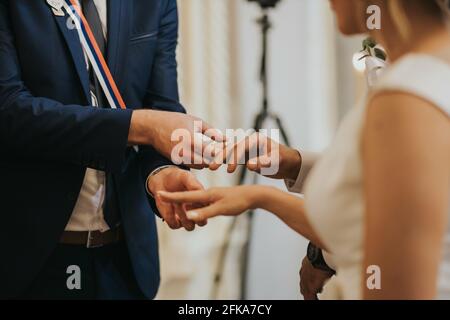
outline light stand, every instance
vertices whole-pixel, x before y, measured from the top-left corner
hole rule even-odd
[[[268,62],[268,38],[269,32],[272,27],[268,12],[269,7],[261,5],[263,13],[261,18],[256,21],[260,27],[262,39],[262,53],[260,75],[260,80],[262,88],[262,106],[260,112],[255,116],[253,128],[258,133],[263,127],[264,123],[270,120],[274,121],[277,127],[280,131],[282,141],[281,142],[288,146],[290,145],[289,139],[279,116],[270,112],[268,76],[267,68]],[[248,225],[246,237],[246,241],[244,245],[243,252],[241,278],[241,299],[245,299],[247,292],[247,288],[248,264],[250,252],[250,243],[252,230],[254,211],[248,211]],[[224,271],[226,258],[229,248],[231,237],[237,225],[238,217],[235,217],[229,227],[224,244],[219,257],[218,269],[215,280],[215,289],[213,295],[214,299],[218,297],[218,291],[222,275]],[[244,165],[241,170],[238,185],[241,185],[245,183],[248,171]],[[257,173],[253,173],[253,184],[256,184],[259,176]]]

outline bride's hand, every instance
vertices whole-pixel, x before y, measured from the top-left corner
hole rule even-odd
[[[226,148],[217,154],[213,162],[210,162],[209,169],[215,171],[226,162],[228,174],[235,172],[240,164],[246,166],[248,170],[253,171],[274,179],[287,179],[296,180],[301,167],[302,161],[300,153],[296,150],[279,143],[260,133],[255,133]]]
[[[159,192],[158,195],[162,201],[178,204],[184,204],[187,211],[187,218],[195,222],[200,221],[205,221],[210,218],[221,215],[226,216],[236,216],[251,209],[258,208],[259,199],[262,195],[263,186],[241,186],[225,188],[214,188],[203,191],[181,192],[170,193],[166,192]]]

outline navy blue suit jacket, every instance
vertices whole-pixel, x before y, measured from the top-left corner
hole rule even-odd
[[[178,99],[175,49],[178,35],[178,20],[176,0],[108,0],[108,38],[107,61],[127,106],[127,110],[100,109],[90,106],[89,77],[77,32],[66,27],[67,17],[55,17],[45,0],[0,0],[0,297],[13,297],[19,295],[33,280],[56,245],[69,219],[81,188],[86,168],[92,168],[113,173],[116,181],[122,219],[134,272],[140,287],[148,299],[155,296],[159,283],[159,267],[154,204],[145,192],[145,180],[151,171],[170,162],[150,147],[143,147],[137,152],[127,146],[127,142],[132,110],[144,107],[170,111],[185,112]]]

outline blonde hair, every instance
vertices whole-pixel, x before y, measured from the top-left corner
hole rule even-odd
[[[406,8],[410,0],[385,0],[385,2],[395,28],[401,37],[405,41],[409,41],[411,38],[411,32],[412,22],[408,16]],[[440,14],[443,22],[447,21],[450,15],[449,0],[416,0],[418,1],[422,1],[423,4],[429,5],[429,7],[424,9],[424,10],[438,14]]]
[[[394,24],[403,40],[409,40],[411,35],[411,23],[405,11],[404,4],[403,0],[388,0],[387,2],[390,15]]]

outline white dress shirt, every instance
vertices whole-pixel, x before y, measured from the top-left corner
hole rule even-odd
[[[82,187],[77,201],[71,217],[66,227],[66,231],[94,231],[99,230],[103,232],[109,230],[109,227],[104,219],[103,209],[105,194],[105,187],[106,177],[105,172],[88,168],[86,171]],[[107,0],[93,0],[97,8],[101,21],[105,38],[107,40]],[[96,106],[96,99],[92,99],[95,106]],[[87,59],[87,68],[90,67]]]
[[[94,231],[98,230],[102,232],[110,230],[104,218],[103,210],[105,194],[105,187],[106,177],[105,172],[88,168],[86,172],[81,190],[71,217],[66,227],[65,231]],[[93,0],[96,6],[100,18],[105,39],[107,39],[107,0]],[[147,187],[149,178],[158,173],[165,168],[172,167],[172,164],[155,169],[149,176],[146,182],[147,193],[152,196]],[[92,92],[91,95],[93,96],[92,105],[98,107],[95,96]],[[86,61],[87,69],[89,69],[89,61],[86,55]]]

